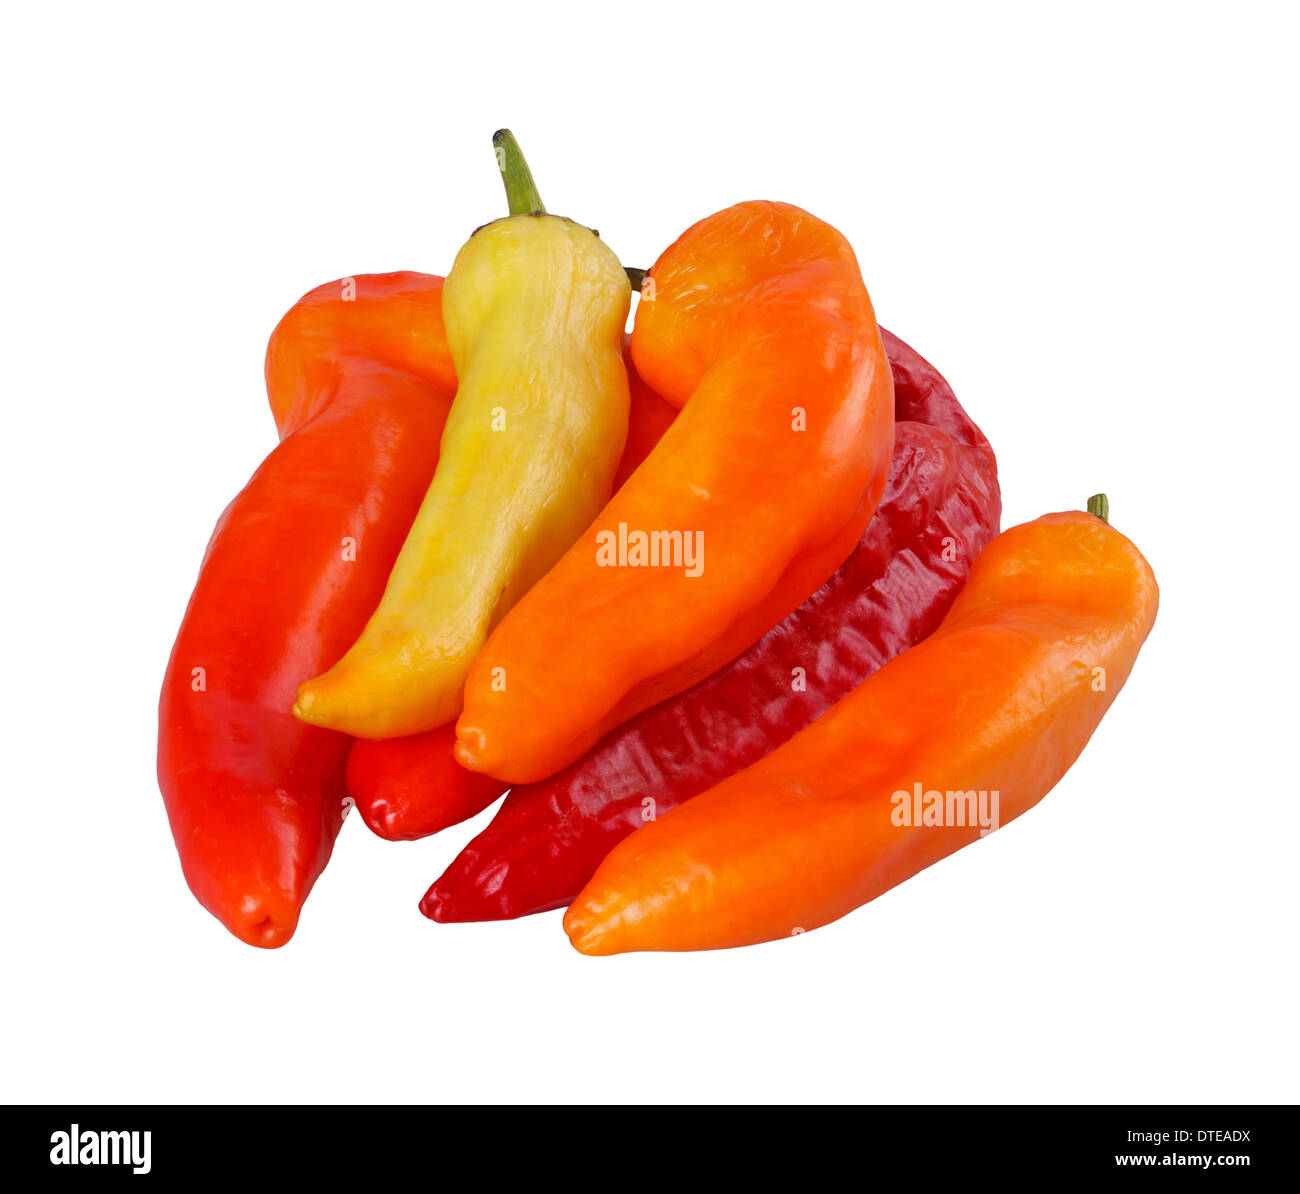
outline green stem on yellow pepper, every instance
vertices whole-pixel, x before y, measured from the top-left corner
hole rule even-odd
[[[493,143],[498,165],[505,187],[510,214],[515,215],[545,212],[545,208],[528,165],[514,136],[508,129],[502,129],[493,134]]]

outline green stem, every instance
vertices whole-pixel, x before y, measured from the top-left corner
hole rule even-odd
[[[633,292],[639,292],[642,288],[648,270],[637,267],[624,267],[626,273]]]
[[[1109,524],[1109,502],[1106,494],[1099,493],[1091,496],[1087,502],[1087,512],[1098,517]]]
[[[502,176],[511,215],[540,213],[546,210],[526,161],[514,136],[508,129],[500,129],[493,136],[493,143],[499,168]]]

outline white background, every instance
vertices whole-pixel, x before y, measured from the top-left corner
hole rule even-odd
[[[7,6],[3,34],[4,627],[5,785],[0,1095],[9,1101],[664,1100],[1252,1101],[1296,1099],[1296,300],[1296,28],[1284,5],[1115,5],[591,4],[515,5]],[[555,914],[499,925],[435,926],[416,912],[418,897],[486,817],[419,844],[391,846],[350,818],[291,944],[270,954],[241,945],[196,905],[183,883],[154,779],[155,706],[165,661],[213,520],[275,441],[260,374],[270,328],[304,290],[342,275],[407,267],[442,273],[471,229],[504,210],[489,137],[502,124],[518,133],[550,208],[596,226],[625,262],[646,265],[692,221],[742,198],[789,199],[839,226],[855,245],[881,319],[936,362],[997,447],[1008,526],[1108,490],[1114,523],[1144,548],[1162,584],[1163,608],[1129,685],[1074,770],[1034,812],[831,927],[767,947],[718,954],[587,959],[570,950]]]

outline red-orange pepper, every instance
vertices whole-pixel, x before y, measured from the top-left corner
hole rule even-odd
[[[791,612],[839,566],[856,545],[881,496],[891,461],[893,399],[891,373],[852,247],[835,229],[792,205],[751,201],[727,209],[692,226],[649,270],[653,285],[637,309],[632,354],[644,380],[681,412],[650,456],[611,500],[585,535],[498,625],[469,674],[456,752],[464,765],[515,783],[539,780],[571,762],[616,724],[718,670]],[[654,566],[649,543],[671,556]]]
[[[298,683],[333,663],[359,632],[379,600],[392,565],[435,469],[441,431],[456,385],[441,316],[441,278],[415,272],[351,277],[317,288],[298,302],[275,329],[266,354],[266,385],[281,442],[219,518],[169,661],[160,701],[158,776],[184,872],[195,897],[243,941],[263,947],[280,946],[293,935],[304,900],[326,864],[346,810],[342,776],[349,738],[299,721],[289,712]]]
[[[1134,545],[1092,512],[1052,514],[1002,533],[978,558],[962,593],[935,634],[892,661],[773,754],[634,833],[610,853],[564,917],[571,943],[583,953],[724,948],[789,937],[836,919],[1035,805],[1070,768],[1125,682],[1156,615],[1159,594],[1151,568]]]

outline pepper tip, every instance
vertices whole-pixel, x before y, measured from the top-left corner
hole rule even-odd
[[[607,941],[608,934],[604,931],[599,919],[593,920],[586,909],[581,909],[576,901],[567,909],[563,919],[563,927],[573,948],[584,955],[591,956],[601,956],[618,951],[610,948],[602,948],[602,943]]]
[[[453,749],[454,758],[464,768],[471,771],[481,771],[480,756],[484,746],[484,733],[475,727],[463,727],[458,724],[456,728],[456,739]]]
[[[433,921],[442,922],[443,901],[441,895],[437,890],[437,885],[432,885],[419,902],[419,910],[423,916]]]

